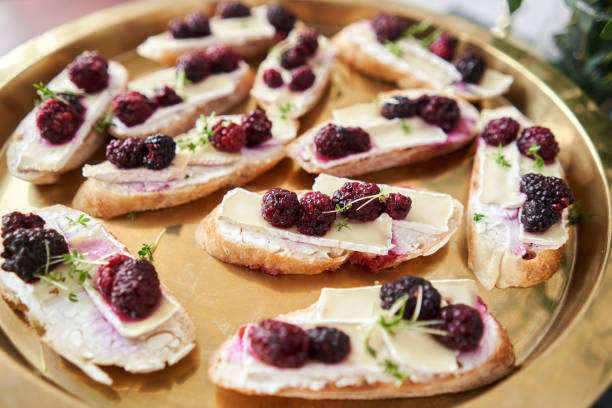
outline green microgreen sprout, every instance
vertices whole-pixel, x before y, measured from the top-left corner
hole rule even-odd
[[[498,147],[498,152],[496,156],[496,163],[501,166],[504,167],[510,168],[511,164],[507,161],[503,153],[502,146],[500,143]]]
[[[107,130],[109,127],[113,126],[112,117],[111,113],[107,113],[98,120],[94,126],[94,130],[99,134],[104,134]]]
[[[540,169],[544,166],[544,161],[542,157],[538,154],[538,152],[541,148],[541,147],[538,143],[534,142],[532,142],[529,148],[526,153],[527,156],[530,156],[534,158],[535,162],[534,161],[534,166],[539,169]]]
[[[48,86],[41,82],[40,82],[33,85],[34,89],[35,88],[40,99],[36,101],[37,105],[48,99],[54,98],[65,104],[70,104],[67,100],[57,93],[51,90]],[[67,94],[73,94],[69,91],[63,92]]]
[[[295,107],[292,103],[288,102],[283,105],[279,107],[279,109],[281,113],[281,119],[286,120],[288,119],[288,115]]]
[[[153,255],[158,246],[159,243],[163,235],[166,231],[165,227],[160,232],[152,244],[143,243],[141,248],[138,252],[138,255],[142,258],[151,261],[153,260]]]
[[[478,221],[482,220],[485,216],[484,214],[478,213],[474,213],[473,219],[474,221]]]
[[[352,228],[348,225],[348,221],[347,219],[343,219],[342,221],[337,224],[336,225],[337,231],[341,231],[343,229],[341,228],[346,228],[350,230]]]
[[[574,225],[579,224],[582,218],[581,203],[582,202],[578,201],[570,207],[568,217],[568,221],[570,225]]]
[[[404,121],[402,121],[401,124],[402,129],[406,135],[411,133],[411,129],[409,125]]]
[[[84,226],[88,225],[86,224],[91,220],[84,214],[80,214],[77,220],[74,220],[69,217],[65,217],[68,221],[68,228],[69,228],[78,224]]]

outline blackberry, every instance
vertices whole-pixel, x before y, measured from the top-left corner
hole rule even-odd
[[[247,144],[247,133],[241,126],[235,123],[223,120],[221,120],[212,127],[212,134],[208,136],[209,141],[214,148],[221,151],[232,152],[238,152]]]
[[[155,92],[152,99],[154,103],[158,106],[165,107],[175,105],[183,102],[183,100],[175,91],[175,90],[166,85],[156,91]]]
[[[363,222],[375,220],[384,210],[384,203],[378,198],[364,198],[380,194],[380,189],[376,184],[361,182],[346,182],[340,189],[335,191],[332,199],[334,207],[339,206],[346,209],[340,213],[345,217]]]
[[[398,193],[390,193],[388,197],[385,202],[385,212],[393,219],[397,220],[401,220],[405,219],[411,208],[412,203],[411,198]]]
[[[282,53],[280,59],[280,65],[284,68],[288,70],[299,67],[306,64],[309,52],[307,46],[300,44],[290,48]]]
[[[237,1],[229,1],[221,3],[217,6],[217,12],[221,17],[223,19],[229,18],[233,18],[246,17],[250,15],[250,9],[245,5]]]
[[[147,153],[144,140],[137,137],[132,137],[125,139],[114,139],[107,145],[105,154],[107,159],[116,166],[123,169],[136,168],[143,165],[143,160]]]
[[[133,259],[123,254],[116,254],[109,257],[107,265],[101,265],[98,269],[95,278],[95,284],[99,292],[108,300],[110,300],[114,278],[119,267],[121,265],[125,262]]]
[[[319,326],[305,331],[309,337],[309,358],[320,361],[324,363],[331,364],[338,363],[344,359],[349,353],[351,348],[349,336],[342,331],[332,327],[325,327]]]
[[[504,146],[512,142],[516,139],[520,126],[517,121],[509,117],[504,117],[492,120],[488,122],[482,134],[482,137],[488,145],[496,147],[500,145]]]
[[[330,123],[319,129],[314,139],[314,143],[316,152],[321,155],[328,158],[338,158],[343,157],[349,154],[349,144],[346,132],[344,131],[342,127]]]
[[[454,37],[446,33],[442,33],[430,44],[429,49],[432,53],[448,61],[452,60],[454,58],[456,47],[459,41]]]
[[[365,130],[360,127],[350,127],[342,129],[347,141],[347,147],[350,153],[359,153],[367,151],[371,148],[371,142],[369,134]]]
[[[204,53],[197,51],[193,52],[187,53],[178,57],[176,65],[177,72],[182,69],[183,70],[187,79],[194,83],[201,81],[211,74],[213,67],[213,65],[209,58]]]
[[[306,48],[309,57],[314,55],[318,48],[318,31],[314,28],[310,27],[305,30],[299,34],[298,38],[298,42]]]
[[[280,188],[275,188],[268,191],[263,195],[261,212],[264,219],[272,225],[281,228],[288,228],[292,226],[297,222],[300,215],[300,206],[297,195],[293,192]]]
[[[112,104],[113,115],[119,119],[124,124],[129,127],[143,123],[151,116],[156,108],[155,106],[146,96],[135,91],[129,91],[120,94],[113,97]]]
[[[305,65],[293,70],[291,82],[289,84],[289,89],[294,92],[299,92],[304,91],[312,86],[315,80],[315,75],[309,66]]]
[[[271,68],[264,71],[263,76],[263,80],[266,84],[269,87],[274,89],[280,87],[284,84],[283,79],[281,75],[277,70]]]
[[[272,128],[272,123],[268,118],[265,112],[260,109],[256,109],[243,117],[241,126],[246,133],[247,140],[246,145],[249,147],[254,147],[272,138],[271,130]]]
[[[403,318],[408,320],[412,318],[416,307],[418,295],[419,287],[422,287],[422,300],[420,313],[417,320],[428,320],[438,318],[440,311],[441,297],[439,292],[433,287],[429,281],[421,278],[409,275],[406,275],[393,282],[382,285],[380,292],[381,306],[384,309],[390,309],[398,299],[407,296],[406,306],[404,310]]]
[[[447,336],[434,335],[434,339],[451,349],[463,352],[472,351],[477,349],[479,342],[482,337],[484,329],[484,325],[481,317],[477,310],[464,304],[452,304],[440,309],[440,318],[445,322],[431,327],[449,332]]]
[[[285,322],[274,320],[264,320],[259,323],[252,326],[248,332],[250,343],[250,350],[258,359],[267,364],[283,368],[297,368],[306,364],[308,358],[309,346],[309,337],[304,330],[297,326]]]
[[[520,191],[526,194],[528,200],[537,200],[555,209],[563,210],[565,208],[574,203],[574,195],[563,179],[555,177],[547,177],[541,174],[534,173],[530,173],[523,176],[520,183]]]
[[[53,144],[60,144],[72,139],[77,132],[83,121],[83,117],[72,104],[67,104],[54,98],[50,98],[43,102],[38,108],[36,112],[36,123],[42,138]]]
[[[147,137],[144,141],[146,152],[146,154],[143,158],[143,163],[148,169],[155,170],[160,170],[169,166],[174,158],[175,154],[176,144],[172,138],[163,134],[156,134]]]
[[[41,228],[45,225],[45,221],[39,216],[32,213],[27,214],[27,215],[20,212],[10,212],[12,213],[5,214],[2,218],[2,233],[1,235],[3,238],[10,233],[20,228],[28,229],[35,228]]]
[[[196,10],[191,12],[186,16],[184,20],[187,25],[189,32],[189,37],[203,37],[207,36],[211,34],[208,17],[204,15],[199,11]]]
[[[325,235],[331,228],[336,218],[334,210],[334,205],[331,198],[327,195],[317,191],[313,191],[303,195],[300,200],[300,214],[297,223],[298,232],[308,235],[319,236]]]
[[[426,103],[421,106],[419,114],[427,123],[438,126],[447,133],[453,130],[459,121],[460,117],[460,110],[455,100],[443,96],[431,95],[426,99]]]
[[[521,135],[517,141],[517,145],[521,153],[526,156],[534,159],[533,155],[528,155],[528,151],[534,143],[540,147],[536,153],[546,162],[554,160],[557,156],[559,152],[559,147],[554,135],[548,128],[539,126],[532,126],[522,130]]]
[[[2,267],[5,271],[11,271],[16,273],[20,279],[28,283],[36,282],[35,274],[44,274],[47,261],[47,246],[50,258],[68,253],[68,246],[64,238],[60,233],[53,229],[36,228],[18,228],[3,236],[3,244],[4,250],[1,254],[5,261]],[[54,269],[58,264],[50,265],[49,270]]]
[[[178,39],[190,38],[192,36],[190,28],[186,21],[182,19],[174,19],[169,21],[167,28],[173,38]]]
[[[381,111],[382,116],[388,119],[401,118],[409,118],[413,117],[418,114],[420,107],[416,100],[401,96],[396,96],[392,98],[395,102],[387,102],[382,106]]]
[[[458,70],[462,77],[463,82],[476,84],[480,82],[484,74],[486,67],[484,60],[479,56],[469,52],[465,52],[461,57],[455,64],[455,68]]]
[[[206,50],[206,56],[212,64],[212,73],[225,73],[233,71],[238,68],[241,58],[239,54],[233,48],[223,45],[220,45],[211,47]]]
[[[560,219],[560,215],[550,206],[537,200],[527,200],[524,204],[522,208],[520,220],[526,232],[537,233],[546,231],[548,229]]]
[[[266,16],[271,25],[275,27],[276,31],[281,32],[287,33],[293,29],[296,19],[296,15],[290,10],[280,5],[271,5],[267,7]]]
[[[371,20],[371,25],[376,34],[377,40],[382,43],[389,41],[393,41],[401,37],[407,28],[407,24],[406,20],[398,16],[385,13],[380,13]]]
[[[161,296],[160,284],[157,273],[154,266],[148,261],[144,259],[129,259],[119,264],[113,278],[112,288],[110,292],[110,300],[113,310],[125,316],[136,319],[140,319],[149,316],[159,303]]]
[[[98,92],[104,89],[108,86],[109,77],[108,70],[108,62],[96,51],[84,53],[78,56],[74,61],[69,64],[67,68],[70,80],[78,87],[85,90],[88,94]]]

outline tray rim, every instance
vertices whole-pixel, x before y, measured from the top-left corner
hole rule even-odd
[[[605,181],[607,216],[607,243],[600,272],[585,302],[560,334],[546,345],[547,349],[556,348],[575,333],[578,325],[585,323],[584,315],[592,309],[594,301],[604,296],[602,289],[604,283],[612,285],[612,261],[610,257],[612,230],[611,188],[612,184],[612,163],[604,163],[593,142],[604,139],[606,125],[600,132],[588,131],[580,120],[577,113],[568,106],[567,101],[554,91],[551,85],[498,47],[504,45],[524,52],[532,63],[536,63],[556,73],[566,80],[570,80],[549,63],[535,56],[527,44],[511,36],[502,39],[488,40],[489,31],[461,17],[438,13],[396,0],[287,0],[286,3],[329,2],[342,4],[370,6],[375,3],[382,9],[414,14],[416,18],[433,17],[438,25],[444,26],[453,23],[484,35],[469,40],[507,63],[511,62],[532,82],[536,83],[561,110],[580,134],[594,160],[598,176]],[[136,0],[105,8],[67,22],[49,30],[19,45],[0,58],[0,93],[16,77],[41,60],[74,42],[76,38],[82,38],[102,30],[169,6],[167,0]],[[55,401],[45,401],[52,406],[83,406],[84,402],[43,376],[36,367],[32,367],[19,356],[12,355],[0,344],[0,367],[7,366],[20,375],[20,381],[29,383],[56,399]],[[588,402],[593,403],[612,382],[612,369],[600,383],[598,392],[588,396]],[[523,364],[535,365],[550,353],[538,353],[540,343]],[[212,0],[178,0],[176,8],[183,9],[187,3],[202,7],[203,4],[216,2]],[[591,99],[572,82],[575,92],[595,106]],[[4,153],[8,136],[0,137],[0,153]],[[604,114],[597,108],[597,120],[608,121]],[[538,400],[537,396],[530,398],[530,403],[535,405]],[[255,0],[248,3],[269,3],[264,0]],[[612,131],[612,123],[608,123],[606,127]],[[11,392],[16,392],[12,386]]]

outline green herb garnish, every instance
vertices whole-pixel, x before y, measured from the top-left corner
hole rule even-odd
[[[401,123],[402,131],[403,129],[404,133],[409,134],[411,133],[411,129],[409,125],[404,121],[402,121]]]
[[[37,105],[48,99],[54,98],[66,104],[70,104],[67,100],[60,95],[48,88],[44,83],[40,82],[32,85],[35,88],[40,99],[36,101]],[[69,91],[63,92],[67,94],[73,94]]]
[[[424,47],[427,48],[441,35],[443,31],[440,29],[436,29],[436,30],[423,39],[421,42]]]
[[[403,35],[405,37],[410,37],[415,36],[424,32],[429,28],[431,24],[429,21],[425,20],[413,25],[406,30]]]
[[[395,377],[399,380],[402,381],[406,378],[406,374],[401,371],[400,370],[398,364],[395,363],[389,359],[385,359],[384,361],[385,365],[385,369],[384,372],[391,375]]]
[[[215,116],[214,112],[208,117],[201,114],[200,119],[201,126],[194,134],[178,139],[177,143],[180,150],[185,150],[194,151],[201,146],[205,146],[208,142],[208,138],[214,135],[212,121]]]
[[[542,157],[538,154],[538,152],[541,148],[541,146],[535,142],[532,142],[529,148],[526,153],[527,156],[532,156],[535,160],[534,166],[537,168],[541,169],[544,165],[544,161]]]
[[[186,99],[182,94],[185,86],[191,85],[191,81],[187,78],[186,74],[185,69],[181,67],[176,72],[175,88],[177,94],[180,94],[183,99]]]
[[[341,206],[337,203],[335,210],[324,212],[325,213],[342,213],[346,211],[352,207],[356,203],[364,200],[368,200],[356,209],[359,210],[372,201],[377,199],[382,202],[385,202],[388,197],[389,197],[389,193],[386,192],[381,188],[378,194],[362,197],[352,201],[348,202]]]
[[[109,128],[114,125],[113,124],[112,120],[112,116],[109,112],[107,114],[100,118],[99,119],[94,126],[94,130],[99,134],[104,134],[107,130]]]
[[[141,258],[150,260],[151,262],[153,259],[153,255],[161,239],[161,238],[166,231],[164,227],[160,232],[153,243],[154,244],[149,244],[143,243],[141,248],[138,252],[138,254]]]
[[[501,166],[504,167],[510,168],[512,166],[511,165],[506,159],[502,152],[502,146],[503,145],[499,144],[498,151],[496,158],[496,163]]]
[[[336,225],[337,231],[341,231],[343,229],[341,228],[346,228],[350,230],[351,228],[348,224],[348,223],[347,219],[343,219],[342,221],[337,224]]]
[[[69,301],[74,302],[78,302],[78,300],[77,296],[74,292],[70,292],[68,296]]]
[[[404,52],[400,44],[396,41],[390,41],[385,44],[385,45],[391,53],[401,58],[402,57]]]
[[[581,207],[581,203],[582,202],[578,201],[569,208],[568,221],[570,225],[574,225],[579,224],[582,218]]]
[[[295,106],[292,103],[288,102],[287,103],[279,107],[279,109],[281,113],[281,119],[286,120],[288,119],[288,116],[287,116],[290,111],[294,109]]]
[[[68,226],[69,227],[75,226],[75,225],[79,224],[85,227],[90,220],[85,214],[80,214],[77,220],[74,220],[69,217],[65,218],[69,221]]]
[[[473,219],[474,221],[478,221],[482,220],[485,216],[484,214],[476,213],[474,213]]]

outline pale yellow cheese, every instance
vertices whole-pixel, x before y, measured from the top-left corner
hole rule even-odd
[[[391,219],[387,214],[383,214],[373,221],[369,222],[348,222],[350,229],[344,228],[339,230],[333,226],[329,232],[321,237],[316,237],[298,233],[296,227],[284,229],[274,227],[261,217],[261,196],[240,188],[236,188],[226,194],[220,208],[220,217],[247,228],[258,230],[263,230],[267,233],[297,242],[312,243],[312,244],[383,255],[388,253],[391,248],[392,224]]]
[[[266,16],[266,12],[267,6],[251,8],[251,16],[223,19],[218,16],[214,16],[209,20],[211,32],[216,39],[222,43],[229,41],[235,42],[239,40],[246,41],[253,38],[268,38],[272,37],[276,34],[276,30],[269,22]]]
[[[454,279],[450,280],[439,280],[431,281],[433,286],[438,290],[442,298],[442,300],[448,303],[461,303],[473,307],[477,306],[478,290],[475,280],[470,279]]]
[[[521,206],[524,200],[524,196],[519,192],[520,176],[520,154],[515,143],[511,143],[501,148],[485,145],[480,153],[482,159],[481,163],[483,167],[481,173],[481,190],[480,199],[483,203],[490,204],[495,204],[505,208],[517,208]],[[510,167],[504,166],[497,162],[498,155],[503,155],[505,160]]]
[[[541,168],[536,166],[536,161],[530,157],[525,156],[521,154],[520,161],[520,166],[521,176],[530,173],[538,173],[543,175],[547,177],[557,177],[562,178],[563,174],[561,166],[559,161],[557,160],[550,164],[544,164]]]
[[[446,347],[435,340],[431,335],[422,333],[412,330],[407,330],[397,329],[394,336],[384,331],[383,333],[391,355],[394,361],[401,365],[432,373],[438,373],[451,372],[458,369],[457,358],[456,360],[457,352]]]
[[[385,125],[389,123],[389,119],[387,119],[380,114],[380,107],[374,103],[361,103],[331,111],[335,124],[346,127],[350,126],[366,128],[367,127],[373,127],[381,125]]]
[[[567,227],[561,222],[556,222],[547,230],[541,233],[531,233],[524,230],[525,229],[520,227],[519,238],[522,242],[534,244],[549,247],[558,248],[565,244],[569,237],[569,232]]]
[[[481,81],[477,84],[466,83],[467,87],[470,92],[483,98],[490,98],[504,93],[512,84],[514,79],[513,76],[505,74],[499,71],[491,69],[486,69]]]
[[[317,304],[317,317],[322,320],[361,320],[369,318],[381,312],[379,295],[380,286],[370,286],[344,289],[328,288],[323,288]]]

